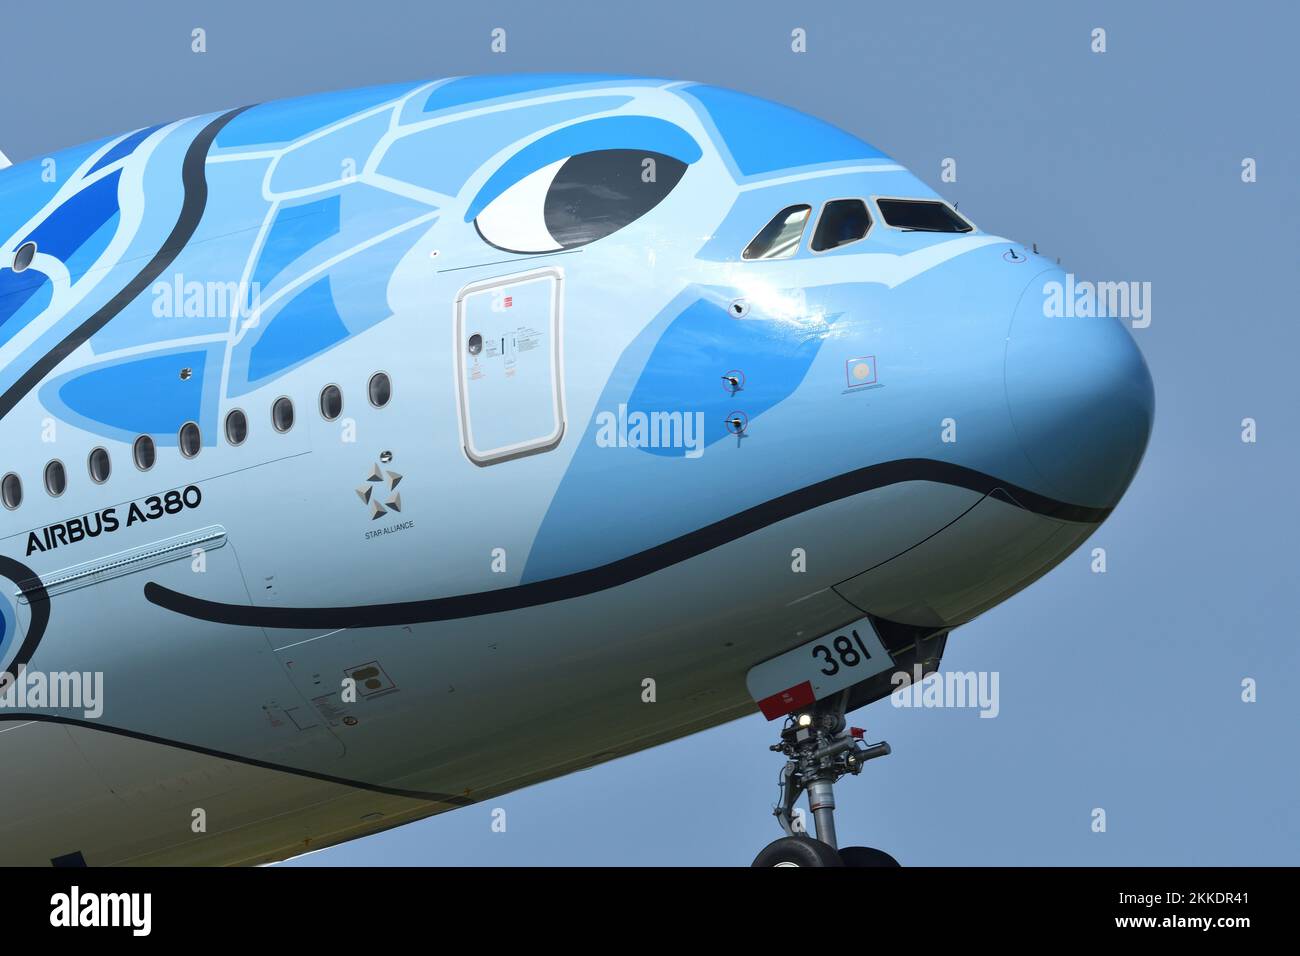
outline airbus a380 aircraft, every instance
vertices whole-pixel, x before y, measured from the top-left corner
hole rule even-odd
[[[535,75],[461,78],[268,103],[141,130],[0,171],[0,660],[8,691],[0,713],[1,853],[6,864],[248,864],[272,861],[470,804],[753,713],[783,719],[784,793],[776,815],[786,831],[756,862],[797,866],[888,861],[862,848],[836,855],[831,784],[888,747],[865,745],[843,715],[893,691],[893,674],[935,670],[950,631],[1020,590],[1072,553],[1112,511],[1140,463],[1154,413],[1151,379],[1129,332],[1115,319],[1045,318],[1042,290],[1061,270],[1020,245],[982,231],[905,169],[859,139],[796,111],[713,86],[640,78]],[[819,841],[800,833],[791,809],[807,791]]]

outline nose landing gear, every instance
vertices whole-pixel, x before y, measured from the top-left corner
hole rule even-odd
[[[773,813],[787,835],[764,848],[753,861],[753,867],[790,866],[899,866],[894,858],[883,851],[867,847],[838,847],[834,819],[835,804],[833,786],[842,776],[859,774],[866,761],[891,753],[888,742],[865,745],[861,728],[847,728],[843,710],[846,695],[840,694],[805,712],[787,717],[781,733],[781,740],[769,749],[785,754],[787,760],[779,779],[781,798]],[[794,813],[794,806],[803,792],[807,792],[816,832],[816,840],[803,833]]]

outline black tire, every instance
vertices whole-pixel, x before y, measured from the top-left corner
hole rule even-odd
[[[840,867],[845,866],[839,854],[827,844],[806,836],[780,838],[767,846],[760,852],[752,863],[752,867]]]
[[[893,857],[884,851],[875,848],[860,846],[851,846],[838,850],[844,867],[899,867],[902,865]]]

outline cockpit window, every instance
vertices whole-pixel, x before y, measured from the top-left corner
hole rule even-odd
[[[871,219],[865,203],[859,199],[843,199],[827,202],[821,211],[811,244],[811,249],[817,253],[860,240],[866,236],[871,224]]]
[[[973,226],[962,218],[959,214],[945,203],[931,200],[892,199],[878,198],[876,202],[885,224],[905,230],[950,233],[963,233],[972,231]]]
[[[811,206],[804,204],[789,206],[779,212],[755,237],[742,253],[742,258],[747,260],[784,258],[793,255],[798,247],[811,212]]]

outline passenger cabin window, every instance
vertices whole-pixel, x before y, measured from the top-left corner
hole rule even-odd
[[[371,378],[368,385],[368,394],[371,404],[378,408],[383,408],[391,399],[391,382],[388,375],[382,372],[377,372]]]
[[[10,510],[18,508],[21,504],[23,495],[21,481],[15,473],[8,473],[0,483],[0,498],[3,502],[4,507]]]
[[[61,460],[52,460],[46,466],[44,472],[44,482],[47,493],[54,497],[62,495],[66,489],[66,472]]]
[[[342,412],[343,404],[343,398],[340,388],[335,385],[327,385],[320,394],[320,412],[325,421],[335,421]]]
[[[817,223],[811,245],[813,252],[821,252],[861,240],[865,237],[871,225],[871,219],[865,203],[859,199],[842,199],[826,202]]]
[[[972,231],[973,227],[945,203],[931,200],[877,199],[876,203],[884,221],[887,225],[905,230],[950,233],[963,233]]]
[[[111,464],[109,454],[103,447],[95,447],[88,457],[88,469],[91,480],[98,484],[103,484],[109,477],[111,470]]]
[[[272,419],[273,427],[280,433],[288,432],[292,427],[294,422],[294,409],[292,401],[286,397],[281,397],[274,402],[272,410]]]
[[[779,212],[755,237],[742,253],[742,259],[749,260],[785,258],[793,255],[797,250],[812,208],[805,204],[788,206]]]
[[[248,425],[245,413],[239,409],[233,409],[227,414],[225,422],[225,432],[228,443],[233,446],[240,446],[247,438]]]
[[[153,441],[148,435],[141,435],[136,440],[133,447],[133,459],[136,467],[142,471],[149,471],[153,466],[156,459],[156,449]]]
[[[186,458],[193,458],[198,455],[201,447],[201,439],[200,430],[197,424],[193,422],[187,422],[179,429],[178,442],[180,453]]]

